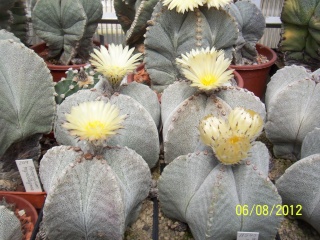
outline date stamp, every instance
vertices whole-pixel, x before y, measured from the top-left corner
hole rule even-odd
[[[244,204],[243,205],[239,204],[237,204],[235,209],[237,217],[238,216],[270,216],[274,214],[277,216],[302,216],[302,205],[298,204],[299,205],[284,205],[280,204],[274,205],[270,205],[255,204],[251,206]]]

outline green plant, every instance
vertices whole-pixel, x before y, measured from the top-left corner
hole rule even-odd
[[[0,40],[0,69],[1,73],[0,80],[1,87],[0,92],[0,109],[1,113],[0,120],[1,124],[0,131],[0,159],[3,164],[3,171],[9,171],[13,168],[16,170],[15,159],[28,158],[33,158],[35,161],[40,155],[40,147],[39,140],[43,133],[51,132],[55,110],[54,91],[52,77],[43,60],[32,51],[22,44],[10,40]]]
[[[92,37],[102,16],[102,5],[100,0],[88,1],[90,0],[66,0],[62,1],[38,0],[33,8],[32,17],[33,26],[37,35],[46,42],[49,49],[48,59],[57,59],[62,65],[68,65],[74,57],[81,58],[85,63],[88,59],[93,49]]]
[[[114,7],[119,21],[123,30],[126,34],[126,45],[133,46],[143,43],[144,39],[144,35],[146,31],[147,23],[151,16],[154,7],[158,1],[156,0],[131,1],[126,0],[115,0],[114,3]]]
[[[320,166],[320,151],[319,147],[320,141],[320,128],[316,128],[306,135],[303,141],[301,151],[301,159],[289,167],[285,172],[276,182],[276,186],[283,200],[283,204],[288,206],[287,212],[294,217],[304,220],[310,224],[320,233],[319,223],[320,219],[319,202],[318,197],[320,193],[319,189],[320,179],[318,174]]]
[[[0,202],[0,238],[4,240],[19,240],[23,239],[23,237],[21,229],[21,224],[19,219],[15,216],[14,212],[9,209],[4,205]]]
[[[100,80],[101,74],[93,71],[93,70],[89,65],[82,68],[79,69],[81,70],[74,70],[71,68],[67,71],[66,76],[66,78],[62,78],[55,86],[55,90],[56,94],[55,99],[57,104],[59,104],[67,97],[71,95],[79,90],[83,88],[85,89],[89,89],[93,87]]]
[[[169,217],[184,222],[188,224],[195,239],[236,239],[238,231],[259,231],[259,239],[274,239],[282,217],[276,216],[275,212],[270,211],[272,207],[281,203],[281,199],[275,187],[268,178],[269,160],[269,152],[263,143],[253,141],[262,129],[262,118],[251,111],[236,108],[230,112],[227,121],[223,116],[216,113],[202,120],[199,127],[201,140],[210,147],[205,150],[195,151],[186,155],[179,156],[166,166],[159,180],[159,197],[163,212]],[[264,217],[262,220],[259,211],[265,209]]]
[[[283,55],[282,57],[285,65],[302,65],[312,70],[318,69],[320,67],[319,63],[320,57],[319,52],[320,44],[318,35],[320,34],[319,21],[319,9],[320,3],[318,0],[314,1],[306,0],[308,1],[290,0],[285,0],[283,6],[281,16],[282,28],[281,39],[279,43],[279,49]]]
[[[194,9],[179,12],[169,9],[160,2],[156,5],[150,21],[150,25],[147,29],[145,42],[145,57],[146,69],[150,76],[153,89],[162,92],[168,85],[181,78],[180,70],[175,63],[175,59],[185,53],[198,48],[214,48],[224,50],[226,58],[232,59],[234,64],[243,64],[246,58],[253,62],[257,54],[255,47],[256,42],[261,38],[265,27],[265,23],[264,18],[260,10],[253,4],[247,1],[238,1],[219,8],[214,6],[209,7],[209,3]],[[185,2],[180,1],[181,5]]]
[[[320,94],[319,81],[319,71],[311,72],[307,71],[303,66],[287,66],[277,71],[271,78],[271,81],[268,83],[267,88],[265,101],[267,109],[267,122],[265,128],[266,135],[273,145],[273,151],[276,157],[287,158],[287,159],[296,160],[300,159],[300,153],[302,142],[306,135],[316,127],[320,127],[319,122],[320,112],[318,107],[320,99],[319,98]]]

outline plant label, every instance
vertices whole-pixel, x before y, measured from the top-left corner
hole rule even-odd
[[[242,232],[238,231],[237,234],[237,240],[258,240],[259,234],[259,232]]]
[[[23,159],[21,160],[16,160],[16,163],[22,179],[26,192],[41,192],[42,190],[38,176],[32,159]]]

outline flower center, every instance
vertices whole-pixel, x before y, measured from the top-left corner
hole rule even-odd
[[[237,136],[233,136],[228,139],[228,140],[230,144],[235,144],[239,142],[241,138]]]
[[[205,86],[209,86],[217,82],[217,77],[211,74],[207,74],[203,76],[200,79],[200,83],[201,83]]]
[[[106,124],[105,124],[98,120],[94,120],[87,123],[84,127],[84,128],[88,135],[93,136],[96,138],[99,138],[104,135],[106,127]]]

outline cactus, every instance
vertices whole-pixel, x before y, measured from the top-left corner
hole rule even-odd
[[[285,0],[283,6],[281,16],[282,26],[281,39],[279,43],[279,49],[283,54],[283,60],[286,66],[295,64],[304,66],[314,70],[320,67],[319,62],[320,58],[319,53],[320,45],[318,36],[320,33],[318,15],[319,17],[319,1],[309,1],[289,0]]]
[[[248,154],[250,157],[244,159],[237,165],[225,165],[221,164],[211,150],[203,151],[199,151],[178,157],[165,167],[158,184],[159,190],[159,198],[164,214],[169,217],[184,222],[188,224],[195,239],[236,239],[237,235],[237,231],[259,231],[259,239],[274,239],[282,217],[276,216],[274,212],[269,212],[274,205],[281,204],[281,199],[275,187],[267,178],[269,161],[269,154],[264,144],[258,142],[254,142],[252,147]],[[262,218],[254,213],[250,215],[251,210],[256,211],[258,206],[270,209],[267,216]],[[241,212],[241,207],[247,208],[248,212],[246,216],[241,215],[246,211]]]
[[[126,45],[132,46],[143,43],[147,25],[147,22],[150,18],[154,7],[158,1],[154,0],[133,1],[123,0],[114,1],[114,6],[116,13],[118,19],[121,25],[123,30],[126,34]]]
[[[151,175],[148,166],[142,158],[132,150],[127,148],[117,147],[105,149],[103,156],[89,157],[78,149],[66,146],[59,146],[51,149],[45,154],[41,162],[40,169],[40,177],[48,194],[43,211],[43,223],[46,235],[49,239],[70,239],[70,237],[80,239],[96,239],[100,238],[105,239],[122,239],[126,226],[132,223],[137,218],[141,203],[141,201],[147,197],[151,182]]]
[[[319,189],[320,179],[318,174],[320,165],[320,151],[319,147],[320,141],[319,136],[319,128],[317,128],[307,134],[302,143],[301,154],[302,159],[290,166],[280,178],[276,182],[276,186],[283,200],[283,204],[288,205],[288,210],[289,214],[299,219],[301,219],[307,222],[311,225],[320,233],[319,223],[320,219],[319,202],[318,197],[320,193]]]
[[[249,58],[251,61],[257,54],[255,47],[256,42],[261,38],[265,24],[262,14],[254,4],[244,1],[239,1],[235,4],[231,3],[223,8],[218,9],[214,7],[209,8],[205,6],[200,7],[182,14],[162,6],[161,1],[156,5],[150,21],[150,25],[147,29],[145,42],[145,57],[146,69],[150,75],[153,89],[162,92],[167,86],[180,78],[181,76],[175,63],[175,59],[183,54],[197,48],[214,48],[224,50],[226,57],[233,60],[234,65],[243,62],[243,58]]]
[[[93,48],[92,37],[102,16],[102,5],[100,0],[91,1],[85,0],[77,0],[73,1],[69,0],[62,1],[38,0],[35,5],[32,12],[32,18],[33,26],[37,35],[46,42],[49,48],[48,59],[58,59],[64,66],[70,63],[74,57],[82,58],[85,63],[89,58],[90,53]]]
[[[115,147],[110,144],[109,138],[113,138],[123,130],[124,124],[128,119],[126,115],[120,115],[120,108],[101,99],[100,101],[78,102],[77,106],[73,106],[70,111],[65,111],[65,121],[62,126],[71,136],[76,137],[81,144],[77,144],[81,147],[61,146],[55,147],[47,151],[40,164],[40,177],[47,195],[43,211],[43,225],[46,236],[51,239],[70,239],[70,237],[78,239],[122,239],[127,226],[133,223],[136,219],[140,210],[142,200],[147,197],[151,184],[151,175],[148,165],[142,157],[133,150],[126,147]],[[95,91],[81,90],[66,99],[60,106],[65,105],[71,99],[78,95],[94,96]],[[85,98],[90,101],[90,96]]]
[[[124,123],[124,129],[119,130],[120,134],[112,138],[108,141],[108,145],[113,146],[117,145],[126,146],[134,150],[143,157],[150,167],[154,167],[158,160],[159,148],[159,144],[157,127],[154,120],[151,115],[142,104],[141,104],[134,97],[130,97],[129,93],[135,94],[137,90],[141,92],[140,99],[144,99],[144,103],[148,102],[149,107],[155,111],[157,120],[159,123],[160,113],[160,109],[156,94],[143,84],[133,83],[123,87],[125,94],[118,93],[114,94],[108,98],[104,97],[104,93],[95,88],[88,90],[81,90],[67,98],[58,106],[57,113],[57,118],[55,124],[54,131],[57,142],[64,145],[79,146],[86,143],[84,141],[80,141],[74,136],[70,136],[67,130],[62,126],[66,120],[64,113],[69,113],[72,107],[86,101],[101,100],[105,102],[110,102],[120,108],[120,112],[123,114],[128,114],[128,117]]]
[[[300,153],[302,142],[306,135],[316,127],[320,127],[319,123],[320,111],[318,107],[320,99],[319,100],[320,89],[318,83],[319,75],[319,71],[309,72],[302,66],[287,66],[282,69],[278,70],[272,77],[267,86],[266,97],[265,101],[268,114],[267,122],[265,128],[266,135],[273,145],[273,151],[276,157],[287,158],[287,159],[296,160],[300,159]]]
[[[66,73],[66,78],[62,78],[55,86],[55,90],[56,94],[55,99],[57,104],[60,104],[66,97],[71,95],[79,90],[83,88],[89,89],[93,87],[100,79],[101,74],[94,72],[92,68],[88,65],[83,68],[80,68],[80,70],[73,70],[71,67]]]
[[[10,39],[8,40],[0,40],[0,70],[2,73],[0,77],[0,82],[1,86],[0,93],[0,109],[1,113],[0,120],[1,124],[0,131],[0,153],[1,161],[5,162],[4,167],[9,171],[11,167],[15,167],[14,156],[22,156],[36,159],[35,158],[40,155],[40,148],[39,141],[41,134],[51,132],[55,109],[54,94],[54,90],[50,73],[43,60],[39,57],[31,50],[26,47],[21,43],[17,43]],[[27,148],[31,146],[36,149]]]
[[[16,0],[1,0],[0,3],[0,29],[10,30],[10,24],[11,26],[13,19],[12,14],[13,13],[9,10],[13,7]]]
[[[6,30],[2,29],[1,31],[0,29],[0,40],[8,40],[10,39],[15,42],[19,43],[21,42],[20,39],[15,36],[14,35],[13,33],[9,32]]]
[[[0,239],[5,240],[19,240],[23,239],[23,235],[21,229],[21,224],[19,219],[15,216],[14,212],[10,210],[6,207],[4,205],[0,204]]]

